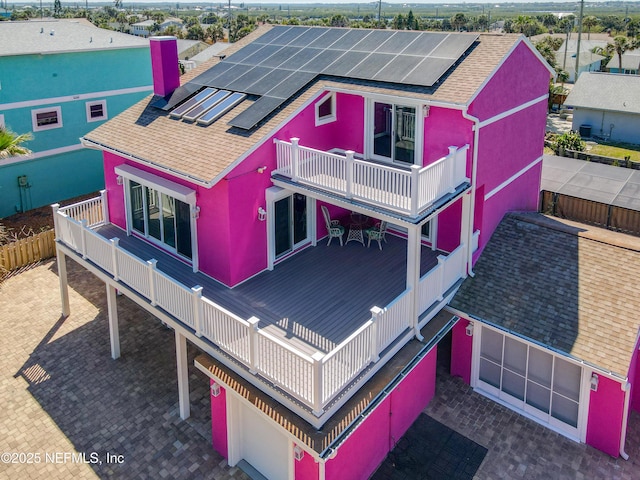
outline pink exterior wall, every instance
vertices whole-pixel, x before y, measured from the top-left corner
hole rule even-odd
[[[525,43],[521,42],[516,47],[512,53],[504,62],[473,101],[469,110],[470,114],[482,120],[490,118],[504,111],[511,109],[548,93],[550,74],[549,70],[542,64],[535,54]],[[546,100],[542,102],[546,109]]]
[[[628,375],[628,379],[631,384],[630,403],[629,408],[640,413],[640,343],[640,339],[639,339],[633,354],[631,364]]]
[[[228,447],[227,424],[226,391],[223,387],[220,387],[220,394],[217,398],[210,394],[211,404],[212,436],[212,444],[214,449],[225,458],[228,458]],[[210,386],[213,385],[214,381],[210,379]]]
[[[459,199],[441,213],[438,215],[437,236],[437,248],[449,252],[455,250],[460,244],[462,205],[462,199]]]
[[[154,93],[163,97],[173,92],[176,88],[180,86],[180,74],[178,60],[177,45],[177,41],[175,37],[162,36],[164,37],[150,37],[150,44],[153,80],[154,86]]]
[[[160,177],[195,190],[197,198],[197,203],[201,210],[197,220],[199,269],[207,274],[228,285],[232,278],[232,267],[229,252],[234,249],[236,240],[230,236],[230,230],[219,227],[229,224],[230,209],[228,199],[228,182],[221,181],[210,190],[175,177],[142,164],[137,163],[108,152],[104,152],[105,187],[107,191],[110,222],[126,229],[126,214],[124,204],[124,185],[118,185],[114,168],[123,164],[127,164]]]
[[[313,456],[305,452],[304,456],[301,461],[294,460],[294,476],[295,480],[319,480],[319,464],[315,460]]]
[[[610,379],[603,375],[599,375],[598,391],[590,391],[590,398],[586,439],[586,443],[614,457],[618,457],[622,428],[622,423],[624,403],[624,393],[619,382]]]
[[[467,174],[470,174],[473,142],[472,122],[463,118],[461,111],[436,107],[431,107],[424,123],[424,144],[423,165],[428,165],[449,154],[449,146],[463,147],[466,143],[470,145],[467,156],[468,160],[468,165]]]
[[[435,384],[437,349],[433,348],[419,363],[357,428],[339,448],[335,457],[325,463],[326,480],[346,480],[367,479],[375,471],[386,456],[433,397],[435,390]]]
[[[473,258],[475,262],[501,219],[506,212],[520,210],[536,211],[538,205],[541,164],[534,167],[520,178],[485,202],[483,197],[541,157],[543,152],[543,141],[546,124],[547,103],[544,99],[534,105],[480,128],[478,136],[478,150],[476,184],[477,191],[483,189],[484,195],[476,195],[474,223],[474,230],[480,229],[479,248]],[[520,106],[547,94],[550,73],[525,43],[519,43],[470,105],[469,113],[482,121]]]
[[[471,376],[473,337],[466,335],[466,328],[469,323],[466,319],[460,319],[452,329],[451,365],[450,370],[451,375],[460,377],[468,384],[470,384]]]

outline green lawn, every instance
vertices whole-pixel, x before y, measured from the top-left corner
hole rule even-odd
[[[593,154],[623,159],[628,156],[629,156],[632,161],[640,162],[640,146],[630,145],[626,145],[626,144],[618,146],[601,144],[598,144],[593,146],[588,152]]]

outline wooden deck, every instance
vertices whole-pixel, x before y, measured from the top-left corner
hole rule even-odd
[[[107,238],[120,237],[120,246],[143,260],[155,258],[159,269],[188,287],[203,286],[203,295],[228,310],[245,319],[255,316],[260,320],[259,327],[279,337],[284,338],[301,350],[310,354],[318,350],[325,353],[341,342],[371,317],[370,310],[373,306],[385,307],[405,290],[407,241],[389,234],[381,252],[374,242],[369,249],[354,241],[342,247],[334,240],[329,247],[324,240],[315,247],[309,247],[276,265],[273,271],[265,271],[236,287],[229,288],[201,273],[193,273],[191,267],[147,242],[134,236],[129,236],[115,225],[105,225],[96,230]],[[436,265],[438,253],[423,246],[421,258],[421,276]]]

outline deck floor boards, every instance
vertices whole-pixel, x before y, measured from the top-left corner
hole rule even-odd
[[[128,235],[115,225],[104,225],[97,230],[105,238],[118,237],[123,248],[145,261],[156,258],[158,269],[190,288],[196,285],[202,286],[204,296],[245,320],[255,315],[260,320],[259,327],[290,342],[310,355],[316,350],[327,352],[345,339],[370,318],[370,309],[374,306],[384,307],[405,290],[407,240],[389,234],[381,252],[375,242],[368,248],[354,241],[342,247],[335,241],[329,246],[321,240],[316,247],[308,247],[276,265],[273,271],[265,271],[237,286],[230,288],[201,273],[193,273],[191,266],[137,237]],[[437,264],[437,257],[440,253],[423,246],[421,258],[421,276]]]

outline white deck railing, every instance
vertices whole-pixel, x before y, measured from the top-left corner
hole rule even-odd
[[[290,142],[275,139],[277,166],[273,173],[289,177],[294,181],[339,194],[349,199],[356,199],[410,216],[416,216],[423,210],[447,193],[453,192],[459,185],[468,180],[466,176],[467,155],[468,145],[458,148],[449,146],[449,154],[430,165],[424,167],[414,166],[406,169],[355,159],[353,151],[347,151],[342,155],[300,146],[298,138],[292,138]]]
[[[319,417],[328,403],[373,362],[378,362],[380,354],[411,326],[410,316],[412,295],[410,290],[406,290],[385,308],[372,307],[371,318],[356,331],[331,351],[325,354],[318,352],[310,356],[279,338],[258,327],[259,320],[254,317],[244,320],[202,295],[202,288],[198,286],[189,288],[157,269],[157,260],[144,261],[120,247],[118,238],[107,239],[88,227],[88,222],[72,218],[66,213],[78,214],[80,208],[74,205],[66,208],[54,207],[57,240],[65,244],[112,276],[114,280],[123,282],[145,298],[153,305],[161,308],[194,331],[196,335],[205,338],[246,366],[252,374],[258,373],[295,398],[312,408]],[[427,308],[463,274],[465,246],[461,246],[446,257],[440,256],[438,266],[419,281],[420,312]],[[92,206],[99,207],[99,199]],[[95,219],[97,226],[101,223],[99,219]]]

